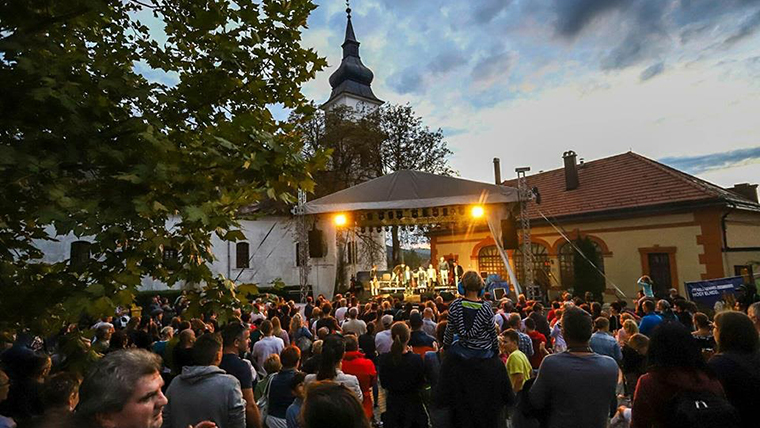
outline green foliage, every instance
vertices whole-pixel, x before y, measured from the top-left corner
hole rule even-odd
[[[310,0],[274,1],[179,0],[171,1],[143,0],[38,0],[0,4],[0,80],[4,83],[0,106],[0,284],[0,327],[30,327],[36,332],[50,332],[86,313],[93,317],[112,312],[115,306],[130,304],[144,275],[169,283],[209,284],[209,296],[223,289],[217,309],[229,308],[229,280],[214,278],[209,268],[212,233],[229,240],[241,239],[237,229],[238,210],[266,198],[292,203],[297,187],[314,189],[313,175],[328,161],[325,152],[317,149],[304,158],[301,131],[292,124],[275,121],[268,108],[278,103],[307,118],[313,112],[299,88],[325,66],[325,60],[300,44],[307,17],[316,6]],[[91,242],[91,258],[80,266],[43,260],[36,243],[69,234]],[[164,26],[150,29],[137,19],[148,12]],[[177,250],[177,259],[162,257],[166,248]],[[164,78],[148,80],[136,68]],[[168,78],[176,84],[161,83]]]
[[[587,237],[583,237],[575,241],[575,245],[582,252],[583,256],[577,252],[574,253],[574,273],[575,277],[574,294],[582,297],[586,292],[592,292],[596,299],[601,299],[606,286],[605,279],[593,265],[597,266],[601,266],[601,255],[598,251],[596,245]]]

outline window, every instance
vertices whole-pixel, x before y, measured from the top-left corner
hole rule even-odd
[[[163,251],[163,260],[166,262],[173,262],[178,260],[178,250],[174,248],[165,247]]]
[[[245,242],[238,242],[236,245],[236,269],[245,269],[249,268],[249,244]]]
[[[744,280],[744,284],[755,284],[755,281],[753,273],[753,267],[750,265],[734,265],[734,272],[736,276],[742,276]]]
[[[500,276],[503,281],[505,281],[509,278],[503,261],[496,246],[495,245],[481,248],[478,254],[478,262],[479,270],[486,273],[487,275],[496,274]]]
[[[572,243],[566,242],[559,249],[559,254],[560,276],[562,287],[565,289],[573,288],[575,284],[575,257],[576,251]],[[602,250],[598,243],[592,240],[592,243],[597,253],[599,263],[597,267],[604,273],[604,262]]]
[[[531,242],[531,250],[533,258],[533,276],[535,283],[545,288],[550,287],[550,279],[551,265],[547,248],[543,245]],[[522,245],[520,248],[515,251],[514,258],[515,272],[519,282],[521,283],[525,280],[524,275],[523,260]]]
[[[76,241],[71,243],[70,250],[70,262],[71,266],[79,267],[86,265],[90,257],[91,243],[84,241]]]

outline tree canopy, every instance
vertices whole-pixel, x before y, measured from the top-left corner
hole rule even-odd
[[[206,263],[212,260],[211,234],[230,241],[243,237],[236,229],[239,209],[267,198],[293,202],[296,188],[314,189],[314,173],[325,165],[326,154],[316,149],[305,158],[300,128],[274,119],[269,108],[279,104],[307,118],[313,111],[301,92],[301,86],[325,66],[325,60],[301,45],[301,32],[314,5],[310,0],[208,1],[186,0],[35,0],[0,4],[0,80],[4,83],[0,106],[0,325],[46,331],[78,318],[83,311],[95,316],[113,313],[114,306],[130,303],[144,275],[167,282],[214,283],[219,290],[233,290],[223,278],[214,278]],[[38,243],[69,235],[89,242],[90,257],[79,263],[44,259]],[[159,25],[150,28],[138,19],[148,12]]]

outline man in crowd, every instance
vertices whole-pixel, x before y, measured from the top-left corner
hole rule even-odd
[[[102,428],[161,428],[163,423],[162,410],[168,401],[162,392],[163,381],[160,374],[161,364],[160,357],[145,350],[127,350],[110,353],[95,363],[87,373],[79,391],[79,402],[72,426],[84,426]],[[197,424],[194,428],[214,428],[214,423],[206,421]]]
[[[642,308],[645,315],[642,318],[640,323],[639,328],[640,333],[645,335],[649,337],[656,326],[663,322],[663,320],[661,316],[655,313],[655,303],[650,300],[645,300],[642,304]]]
[[[255,381],[250,363],[240,357],[241,354],[247,351],[250,344],[250,331],[242,323],[232,322],[225,327],[222,332],[223,346],[223,356],[219,367],[226,372],[238,379],[244,399],[246,403],[245,410],[247,427],[252,428],[259,427],[261,416],[257,405],[254,399],[253,386]]]
[[[540,302],[536,302],[533,306],[533,311],[530,313],[529,318],[533,319],[536,326],[536,330],[540,333],[544,335],[544,337],[549,337],[551,333],[551,329],[549,323],[545,314],[544,313],[544,307]]]
[[[354,333],[357,337],[366,333],[367,327],[365,321],[358,319],[358,309],[355,307],[351,307],[348,312],[348,319],[344,323],[341,330],[345,333]]]
[[[434,337],[435,335],[435,331],[437,324],[434,320],[434,313],[432,308],[428,307],[423,310],[423,323],[422,330],[427,334]]]
[[[567,352],[547,356],[543,361],[534,384],[528,394],[531,405],[539,411],[546,410],[547,426],[552,428],[566,427],[603,428],[607,426],[611,412],[617,407],[616,390],[618,374],[618,365],[612,358],[596,354],[588,345],[592,332],[592,320],[589,314],[578,308],[572,307],[565,310],[561,318],[563,336],[567,344]]]
[[[519,337],[516,330],[510,328],[502,333],[501,338],[509,355],[506,365],[513,391],[518,392],[522,390],[524,382],[531,378],[532,371],[532,367],[525,354],[518,349]]]
[[[388,352],[390,352],[392,341],[390,328],[393,323],[393,315],[382,315],[381,322],[383,325],[384,330],[376,334],[375,339],[376,351],[378,356]]]
[[[423,324],[422,316],[417,312],[413,312],[410,316],[410,320],[409,322],[411,329],[409,344],[414,350],[416,353],[420,353],[422,357],[426,351],[433,351],[437,349],[436,345],[436,341],[434,337],[429,335],[422,330]]]
[[[263,364],[267,357],[272,354],[277,354],[279,355],[284,348],[284,342],[281,338],[273,336],[273,327],[271,321],[266,320],[261,323],[260,329],[262,335],[261,339],[254,344],[252,352],[252,357],[257,365],[257,368],[263,367]]]
[[[163,408],[164,428],[184,428],[205,420],[211,421],[221,428],[242,428],[246,426],[245,403],[239,381],[233,376],[228,374],[219,367],[223,356],[223,344],[221,338],[216,334],[207,333],[198,338],[193,347],[193,357],[196,365],[186,367],[180,376],[172,381],[166,393],[169,403]]]
[[[622,359],[622,352],[617,340],[609,333],[609,319],[603,316],[597,318],[594,323],[595,331],[590,340],[590,346],[592,350],[598,354],[608,356],[614,359],[616,362],[621,363]]]
[[[300,349],[294,346],[289,346],[282,351],[280,358],[282,367],[272,379],[269,387],[268,412],[266,420],[266,424],[268,428],[287,428],[286,414],[288,407],[292,404],[295,398],[291,386],[292,381],[297,372],[301,356]]]
[[[516,331],[519,337],[518,347],[527,357],[531,357],[534,353],[534,351],[531,338],[526,334],[521,331],[521,325],[522,321],[520,315],[517,313],[511,313],[507,319],[507,323],[510,328]]]

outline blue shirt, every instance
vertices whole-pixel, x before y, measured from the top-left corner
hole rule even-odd
[[[649,336],[655,327],[663,322],[662,317],[654,313],[652,313],[647,315],[642,318],[640,323],[639,328],[640,333],[644,335]]]
[[[590,346],[595,353],[608,356],[614,359],[619,363],[622,359],[622,354],[621,349],[616,339],[610,335],[604,332],[598,331],[593,334],[590,339]]]
[[[287,409],[286,414],[286,418],[287,428],[301,428],[299,420],[300,410],[301,412],[302,401],[300,398],[296,398],[293,402]]]

